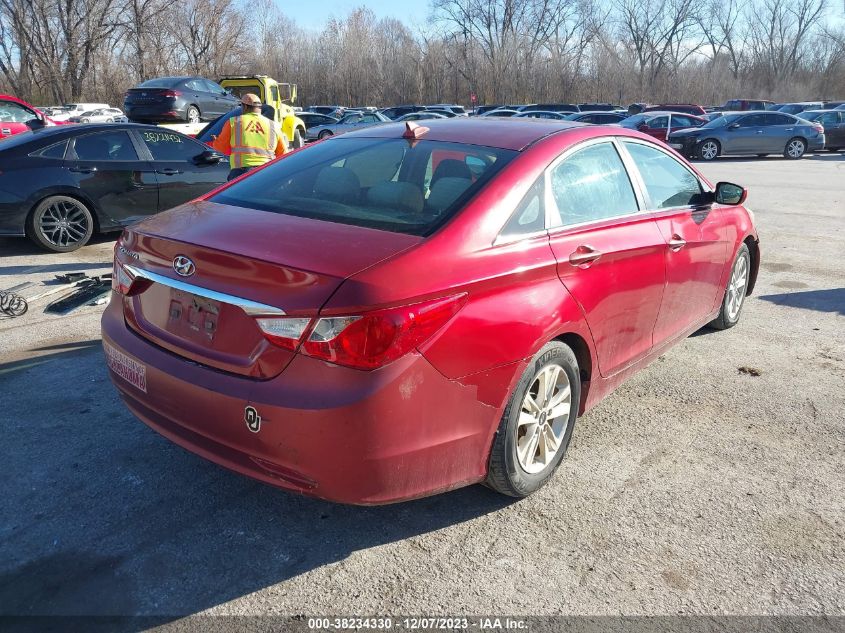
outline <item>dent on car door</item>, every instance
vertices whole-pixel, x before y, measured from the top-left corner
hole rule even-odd
[[[557,260],[559,278],[582,310],[593,337],[601,375],[607,376],[617,372],[648,354],[652,347],[652,334],[657,317],[665,281],[664,240],[654,220],[640,211],[642,201],[630,180],[615,143],[605,140],[577,148],[552,165],[547,175],[548,193],[546,197],[550,227],[550,245]]]
[[[64,166],[71,175],[72,179],[87,199],[93,202],[102,227],[124,225],[157,212],[158,184],[152,165],[140,157],[128,131],[118,130],[83,135],[72,139],[66,155]]]
[[[203,154],[209,151],[208,147],[185,136],[164,130],[150,130],[136,131],[149,155],[159,183],[157,208],[161,211],[175,207],[202,195],[226,181],[229,170],[229,164],[226,160],[210,162],[202,159]]]
[[[646,208],[654,218],[665,241],[666,283],[654,332],[654,344],[658,345],[689,331],[691,327],[701,324],[714,308],[720,289],[727,256],[728,245],[721,211],[713,206],[698,177],[678,160],[654,146],[626,139],[622,144],[630,157],[630,171],[641,184],[646,202]]]

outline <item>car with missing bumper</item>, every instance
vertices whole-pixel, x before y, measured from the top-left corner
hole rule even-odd
[[[128,408],[146,424],[183,447],[232,470],[291,491],[344,503],[377,504],[424,496],[480,481],[512,497],[529,495],[549,480],[567,450],[577,418],[675,343],[707,324],[719,329],[735,325],[756,278],[761,256],[752,214],[742,206],[746,190],[729,182],[712,185],[681,157],[647,135],[621,128],[521,119],[462,118],[376,126],[346,134],[283,157],[204,197],[125,229],[115,248],[113,297],[101,321],[111,379]]]

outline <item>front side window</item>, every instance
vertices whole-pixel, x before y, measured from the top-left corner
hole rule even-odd
[[[76,138],[74,142],[74,150],[77,160],[98,161],[133,161],[139,159],[128,133],[123,131],[107,132],[87,135]]]
[[[154,160],[175,161],[188,161],[196,157],[204,151],[204,147],[178,134],[162,130],[144,130],[139,132],[145,144],[149,150]]]
[[[314,146],[306,152],[294,153],[210,198],[214,202],[264,211],[422,236],[429,234],[455,213],[518,152],[508,150],[436,141],[410,141],[402,139],[345,138],[341,137]]]
[[[658,149],[643,144],[624,141],[624,145],[633,159],[640,173],[651,203],[649,207],[654,210],[695,205],[701,198],[702,189],[698,178],[676,160]]]
[[[19,123],[26,123],[38,118],[33,111],[15,102],[0,102],[0,122]]]
[[[577,224],[627,215],[639,211],[632,185],[622,160],[611,142],[601,142],[577,151],[565,159],[550,171],[550,186],[557,213],[552,215],[552,226]]]

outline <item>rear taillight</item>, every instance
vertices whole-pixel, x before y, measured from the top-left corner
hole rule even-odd
[[[822,124],[818,123],[812,123],[813,127],[820,133],[824,133],[824,128]]]
[[[182,94],[180,91],[172,90],[167,90],[162,94],[166,98],[174,98],[179,96]]]
[[[326,317],[311,319],[289,317],[273,318],[257,317],[257,322],[267,340],[285,349],[294,350],[298,348],[300,353],[336,364],[364,370],[371,370],[385,365],[403,356],[426,341],[448,322],[462,307],[466,301],[466,295],[462,294],[431,301],[369,312],[353,316]]]
[[[119,261],[115,256],[112,279],[112,289],[124,296],[128,295],[131,286],[134,280],[134,278]]]

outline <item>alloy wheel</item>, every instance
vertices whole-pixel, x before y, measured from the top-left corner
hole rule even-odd
[[[38,229],[44,239],[51,244],[63,248],[73,245],[85,239],[90,229],[88,216],[80,204],[68,199],[62,199],[54,202],[42,213],[38,223]]]
[[[523,400],[516,429],[516,451],[519,464],[525,472],[532,474],[540,473],[553,461],[555,456],[561,448],[569,421],[572,402],[572,394],[570,382],[566,372],[560,365],[552,364],[543,368],[533,381]]]
[[[727,291],[728,295],[726,308],[728,318],[732,321],[736,319],[742,306],[746,294],[746,290],[748,282],[748,257],[743,255],[739,257],[734,267]]]
[[[702,145],[701,149],[701,153],[702,157],[706,160],[712,160],[716,158],[718,154],[718,148],[716,144],[711,141],[707,141]]]
[[[804,144],[801,140],[795,139],[790,141],[787,147],[787,151],[788,155],[792,158],[800,158],[804,154],[805,148]]]
[[[187,117],[189,123],[198,123],[200,120],[200,114],[198,110],[191,106],[188,110]]]

